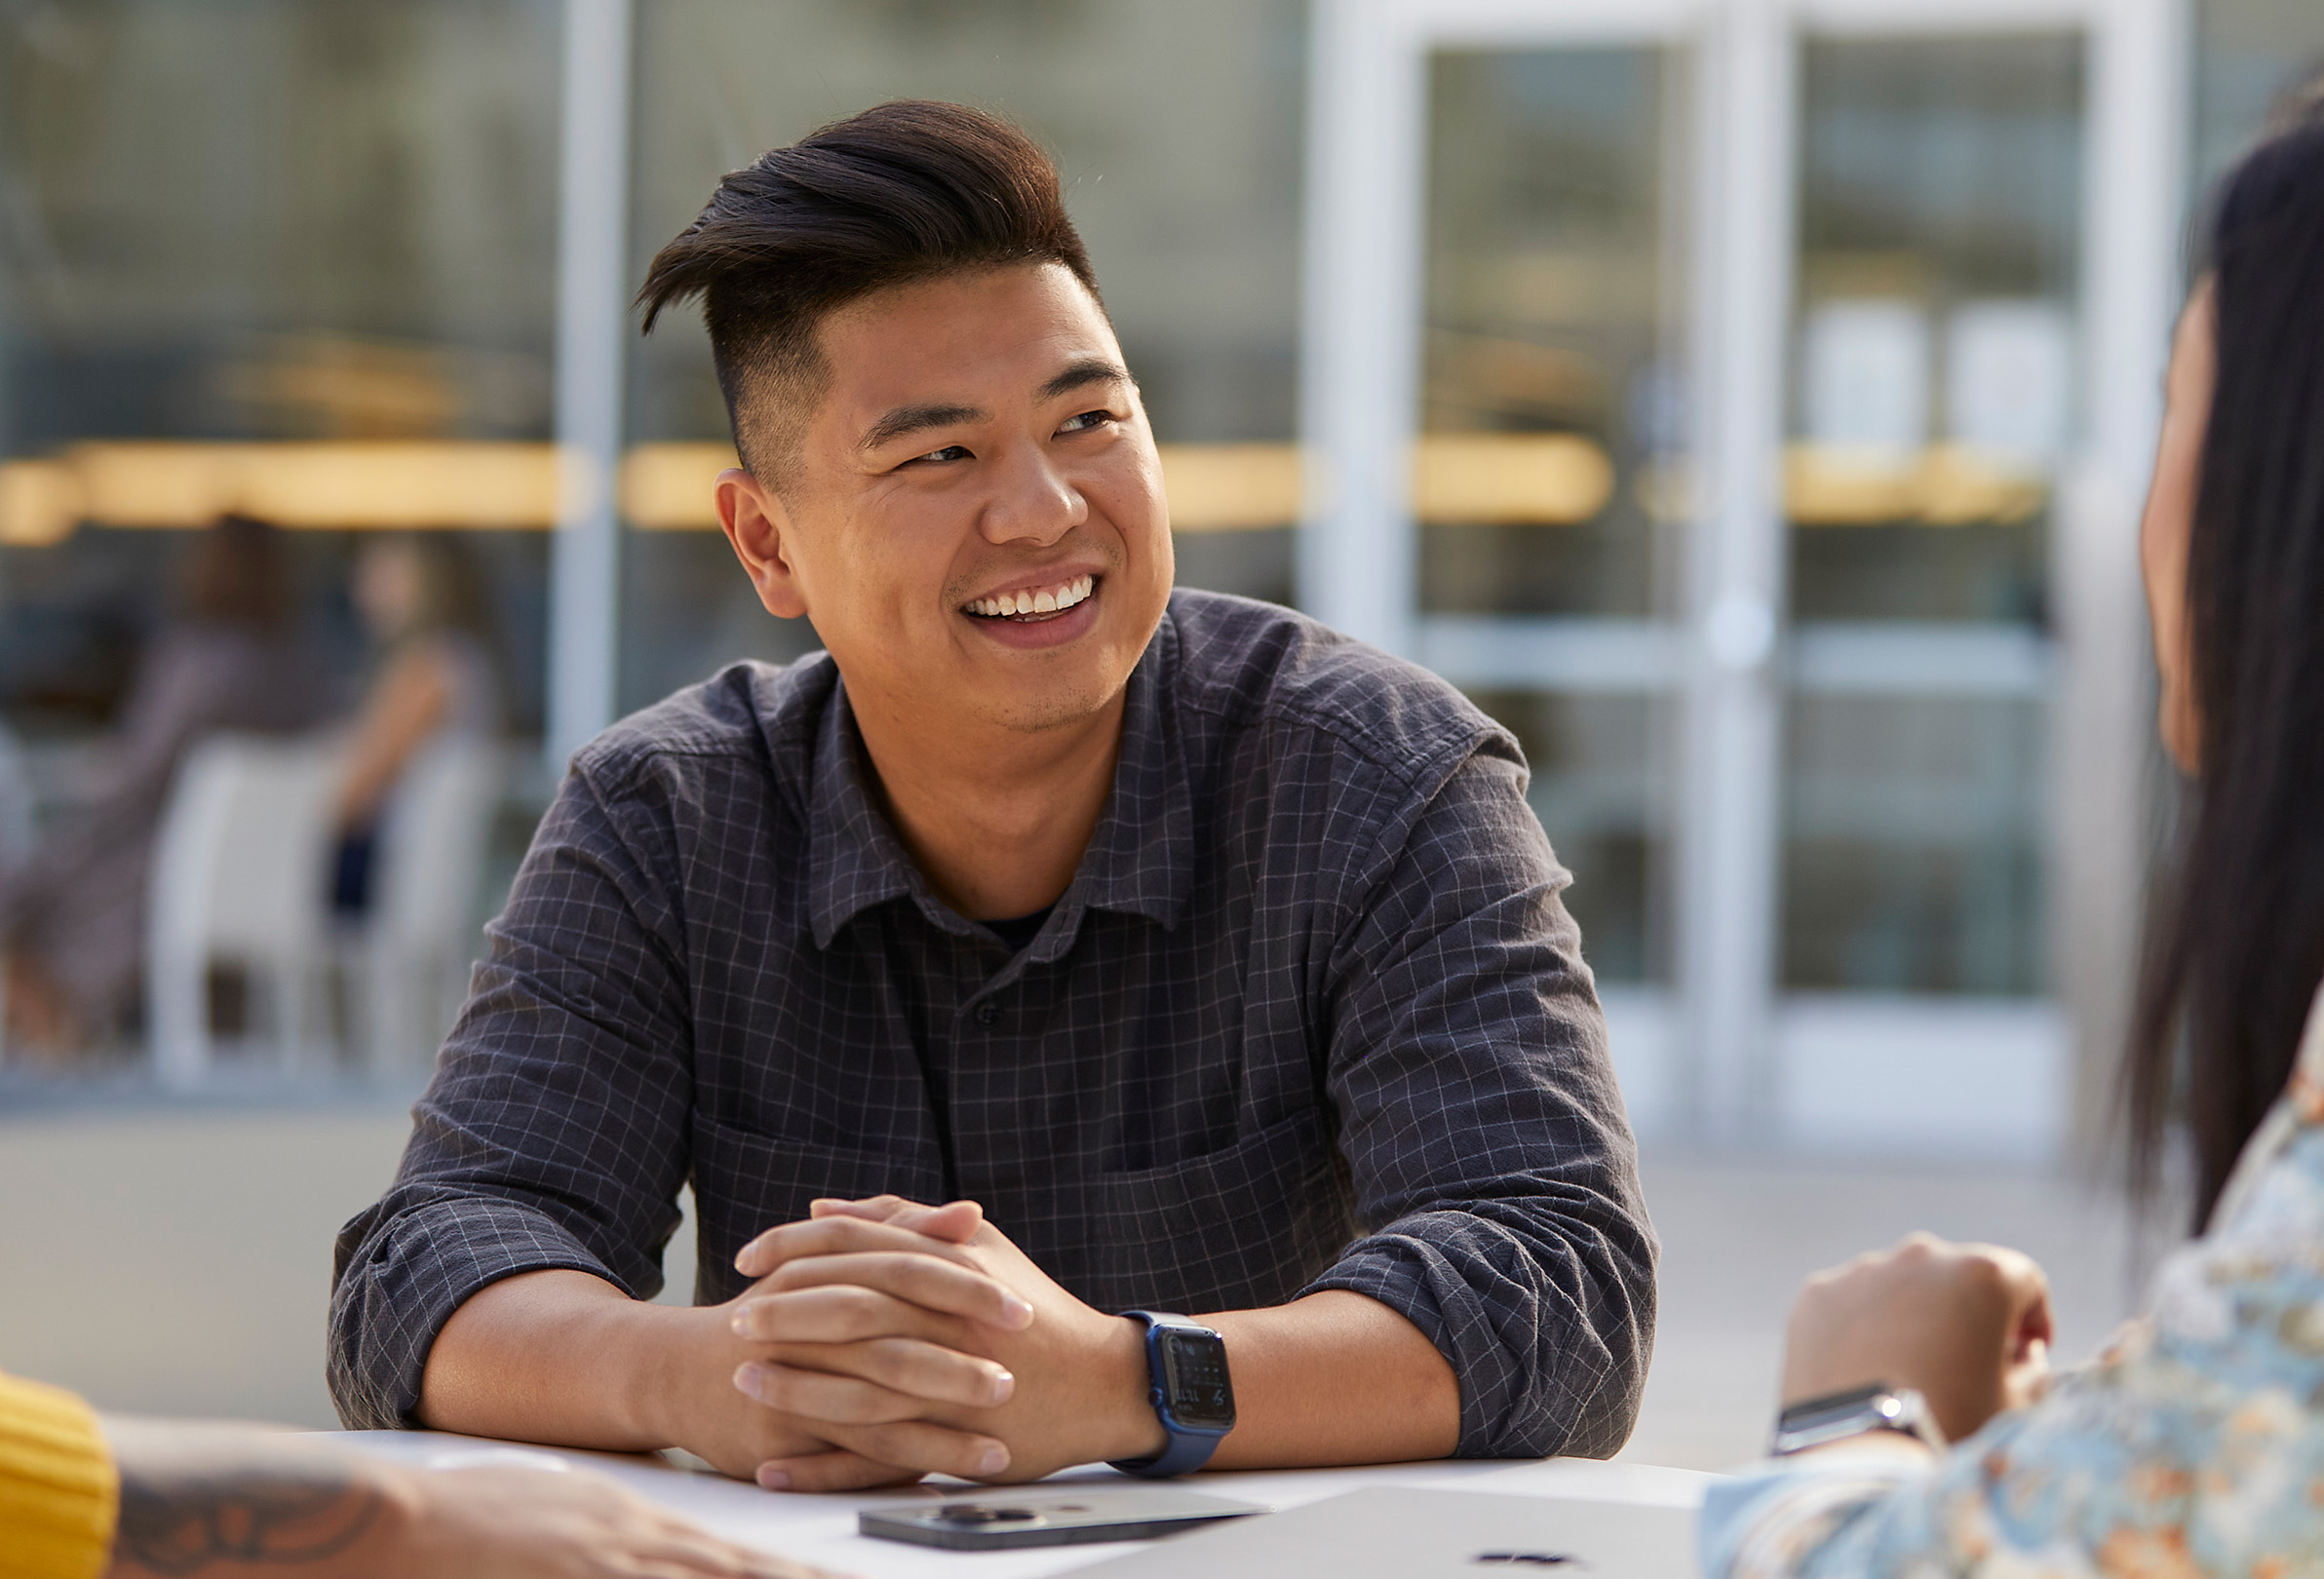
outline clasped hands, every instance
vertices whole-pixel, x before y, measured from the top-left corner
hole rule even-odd
[[[1035,1479],[1070,1464],[1158,1451],[1164,1435],[1148,1404],[1143,1333],[1138,1323],[1095,1311],[1058,1286],[967,1201],[933,1208],[885,1195],[863,1201],[816,1201],[810,1218],[765,1231],[741,1249],[734,1265],[755,1284],[735,1299],[704,1310],[696,1407],[682,1410],[672,1437],[726,1473],[775,1489],[833,1491],[910,1482],[930,1471],[988,1481]]]

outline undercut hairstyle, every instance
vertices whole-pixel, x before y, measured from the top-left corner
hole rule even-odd
[[[2324,121],[2311,115],[2255,150],[2226,179],[2209,239],[2216,306],[2217,381],[2202,449],[2186,587],[2199,769],[2180,813],[2182,839],[2151,924],[2126,1080],[2135,1181],[2152,1191],[2170,1120],[2183,1120],[2192,1146],[2197,1226],[2212,1211],[2243,1147],[2286,1086],[2324,964]]]
[[[994,115],[950,103],[897,99],[834,122],[721,179],[702,214],[654,257],[638,297],[648,333],[664,308],[700,298],[717,375],[743,464],[766,485],[779,487],[831,376],[816,333],[833,311],[876,291],[950,275],[1016,265],[1060,264],[1100,300],[1088,253],[1065,209],[1055,161],[1020,128]]]

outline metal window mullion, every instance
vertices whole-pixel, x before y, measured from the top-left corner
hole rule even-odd
[[[1677,911],[1685,1076],[1696,1125],[1706,1135],[1734,1138],[1762,1132],[1769,1122],[1774,1083],[1770,1058],[1776,945],[1781,707],[1774,662],[1784,594],[1785,541],[1780,493],[1785,335],[1789,322],[1795,173],[1792,37],[1786,15],[1773,0],[1732,0],[1713,19],[1704,46],[1696,183],[1699,196],[1694,377],[1704,415],[1695,435],[1702,481],[1685,601],[1690,640],[1682,747]]]
[[[1409,450],[1417,411],[1419,325],[1422,312],[1422,164],[1425,56],[1402,8],[1384,0],[1317,0],[1311,21],[1301,414],[1307,468],[1305,521],[1298,551],[1300,606],[1330,626],[1399,655],[1413,655],[1417,574],[1416,532],[1410,509]]]
[[[620,525],[615,488],[623,426],[623,367],[628,320],[627,264],[633,19],[632,0],[565,0],[561,119],[561,194],[555,403],[556,437],[563,467],[559,521],[552,548],[546,753],[550,773],[561,775],[571,753],[611,722],[616,711]]]

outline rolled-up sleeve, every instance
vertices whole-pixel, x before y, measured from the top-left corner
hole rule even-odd
[[[1568,881],[1524,796],[1526,772],[1512,746],[1496,733],[1385,828],[1407,829],[1367,875],[1333,965],[1329,1083],[1366,1233],[1311,1288],[1364,1292],[1403,1314],[1436,1344],[1454,1369],[1460,1388],[1462,1456],[1611,1455],[1634,1424],[1652,1342],[1656,1243],[1638,1187],[1635,1147],[1608,1060],[1604,1021],[1561,891]]]
[[[676,1198],[687,1174],[692,1069],[679,918],[652,853],[669,829],[638,796],[612,803],[577,766],[536,835],[429,1088],[414,1110],[414,1132],[389,1193],[344,1227],[337,1241],[328,1351],[328,1380],[341,1419],[352,1429],[410,1427],[430,1348],[450,1314],[482,1288],[517,1273],[564,1268],[593,1273],[641,1299],[660,1291],[660,1252],[680,1219]]]

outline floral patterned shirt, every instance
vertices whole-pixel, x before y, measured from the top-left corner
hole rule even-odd
[[[2324,992],[2318,993],[2288,1088],[2245,1150],[2205,1234],[2174,1253],[2160,1269],[2147,1310],[2090,1366],[2061,1375],[2038,1404],[2002,1414],[1934,1463],[1840,1451],[1761,1464],[1710,1491],[1700,1523],[1703,1565],[1708,1579],[1846,1579],[1875,1575],[2024,1579],[2100,1574],[2150,1579],[2232,1575],[2270,1579],[2324,1573]]]

